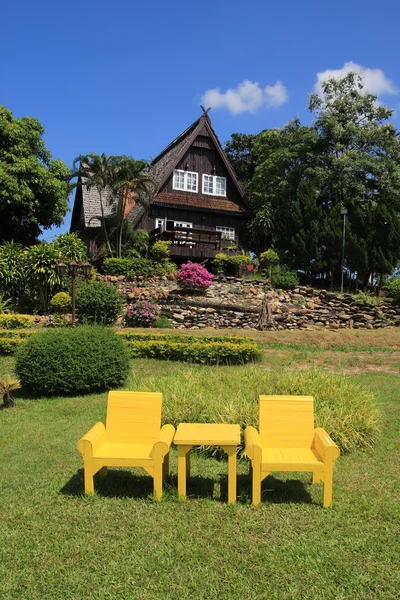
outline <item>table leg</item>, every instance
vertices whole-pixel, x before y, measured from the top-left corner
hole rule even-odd
[[[223,448],[228,455],[228,503],[232,504],[236,502],[237,492],[237,479],[236,456],[237,450],[236,446],[227,446]]]
[[[178,495],[183,498],[186,497],[186,478],[188,465],[188,457],[190,454],[191,446],[183,445],[179,445],[178,448]],[[189,470],[190,468],[190,462],[189,463]],[[190,461],[190,456],[189,460]]]

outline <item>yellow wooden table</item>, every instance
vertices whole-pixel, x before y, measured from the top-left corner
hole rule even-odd
[[[178,427],[174,438],[174,442],[178,447],[178,492],[181,497],[186,497],[186,479],[190,474],[190,451],[193,446],[203,445],[212,446],[220,446],[228,455],[228,503],[236,503],[236,459],[237,447],[240,443],[240,425],[223,424],[181,423]]]

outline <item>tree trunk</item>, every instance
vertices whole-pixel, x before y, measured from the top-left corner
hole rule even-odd
[[[276,329],[275,323],[272,314],[271,304],[268,302],[268,298],[265,296],[263,300],[258,319],[256,327],[259,330],[263,331],[269,329]]]
[[[100,200],[101,213],[102,217],[102,223],[104,232],[105,240],[107,248],[110,253],[111,257],[113,254],[107,231],[103,205],[101,189],[99,188],[98,188]]]
[[[11,394],[9,393],[4,393],[3,398],[4,407],[6,408],[10,408],[14,406],[15,405],[14,400]]]

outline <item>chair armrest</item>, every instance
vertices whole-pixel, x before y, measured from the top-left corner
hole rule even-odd
[[[78,451],[83,455],[88,454],[92,455],[102,442],[105,436],[105,426],[102,422],[98,422],[80,439],[77,445]]]
[[[339,457],[340,451],[338,447],[324,429],[320,428],[316,428],[314,431],[314,446],[317,453],[321,459],[325,462],[326,459],[330,460],[333,462]]]
[[[158,437],[153,447],[152,454],[156,451],[159,456],[165,456],[168,452],[172,443],[175,433],[175,428],[170,424],[165,424],[161,429]]]
[[[246,454],[249,459],[253,460],[258,448],[261,457],[261,448],[259,434],[257,430],[253,426],[248,426],[245,430],[244,434],[245,440],[245,448]]]

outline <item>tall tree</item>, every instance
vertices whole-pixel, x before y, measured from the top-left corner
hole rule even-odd
[[[27,245],[33,243],[43,231],[55,225],[60,226],[68,209],[68,200],[69,186],[68,182],[69,170],[61,160],[51,160],[51,155],[43,140],[44,128],[37,119],[28,117],[14,118],[11,111],[7,110],[4,106],[0,106],[0,242],[13,241]]]
[[[155,186],[153,181],[149,176],[149,166],[146,160],[135,160],[131,157],[125,156],[116,156],[111,158],[111,186],[115,194],[117,200],[116,213],[116,244],[117,256],[121,258],[122,250],[122,241],[124,229],[124,223],[126,219],[126,211],[129,200],[141,205],[147,207],[151,198],[155,191]]]
[[[252,134],[245,134],[233,133],[230,140],[225,143],[225,152],[232,165],[239,180],[245,188],[252,178],[253,177],[256,165],[256,158],[253,149],[254,143],[257,136]]]
[[[105,210],[107,198],[110,203],[110,198],[113,168],[113,161],[114,157],[109,156],[104,153],[100,155],[93,153],[89,153],[84,155],[80,155],[74,160],[72,170],[69,176],[71,180],[77,178],[77,182],[73,185],[84,185],[89,189],[93,187],[97,190],[99,197],[102,227],[107,250],[112,257],[113,253],[109,237],[107,226]]]

